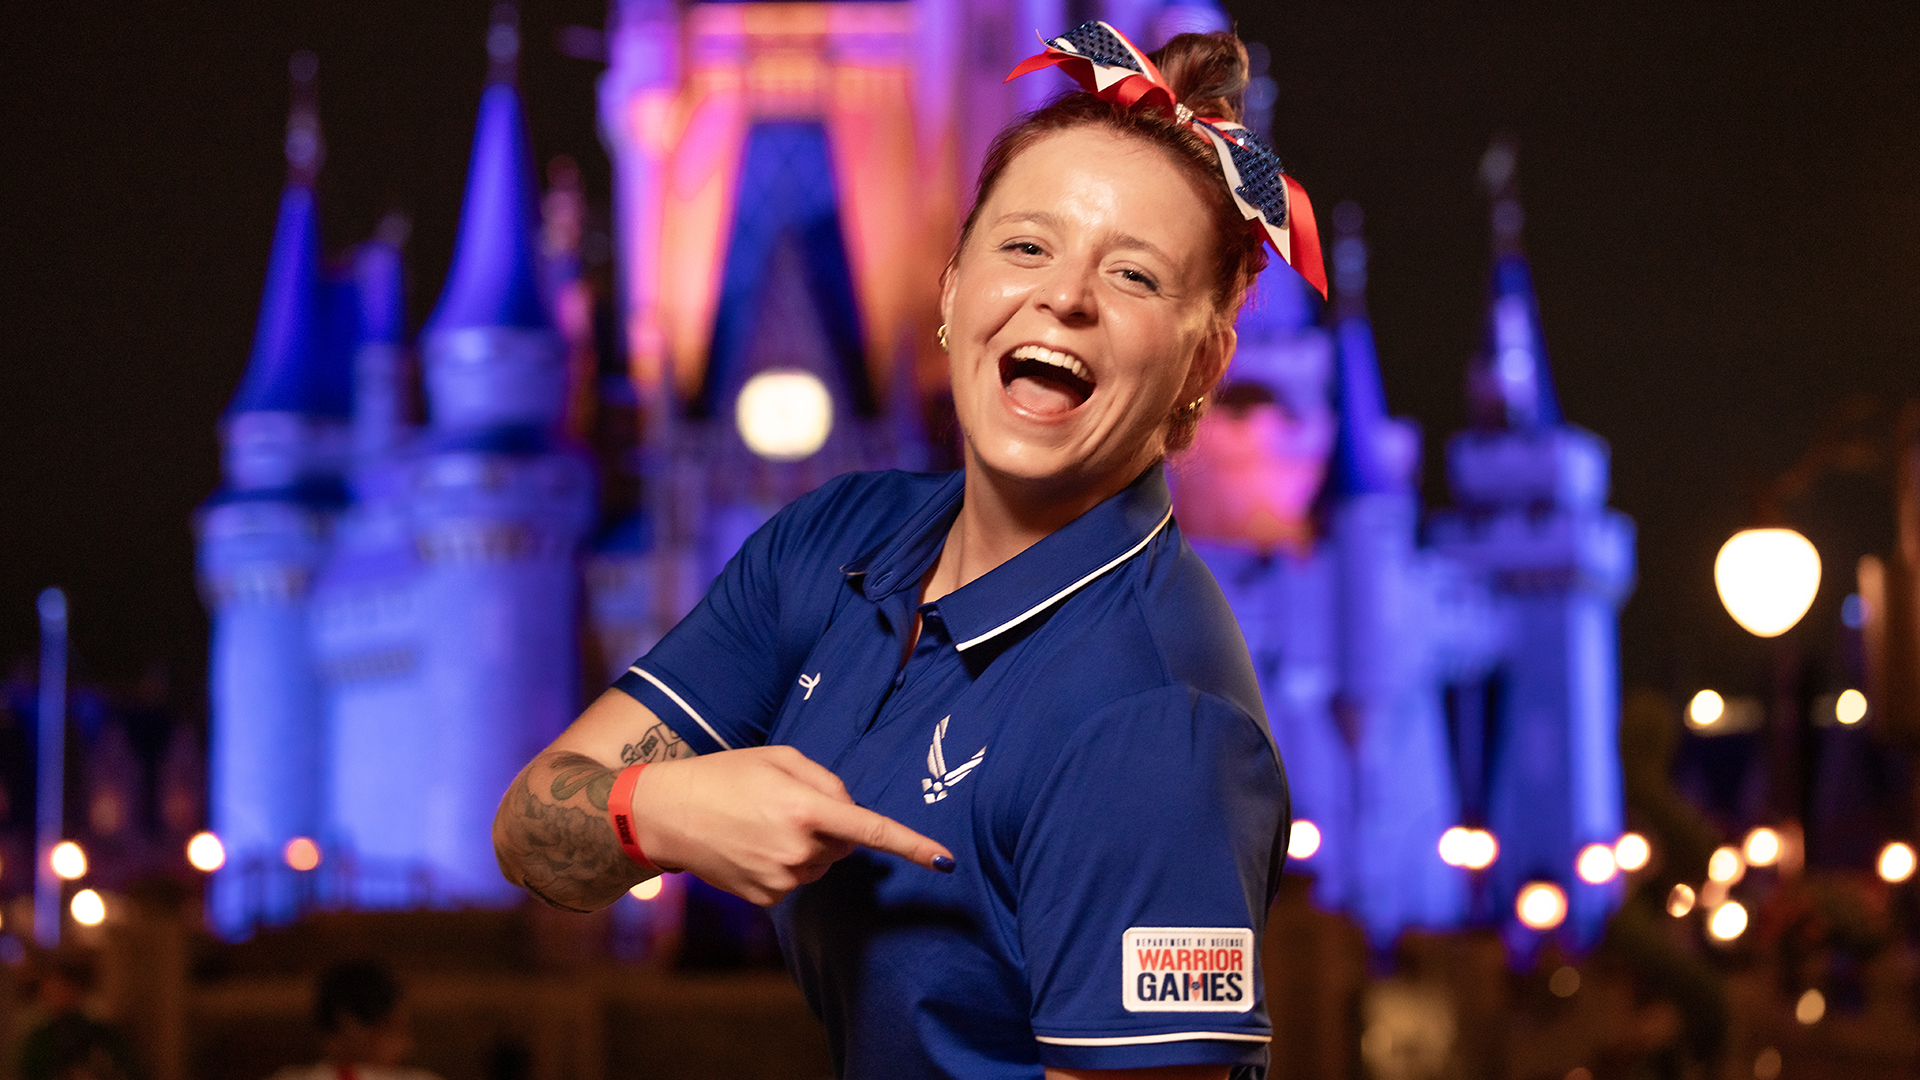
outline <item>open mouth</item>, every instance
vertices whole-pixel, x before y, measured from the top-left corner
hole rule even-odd
[[[1016,347],[1000,361],[1000,374],[1005,392],[1029,412],[1045,416],[1064,414],[1084,403],[1092,393],[1095,383],[1091,370],[1078,358],[1071,354],[1033,344]]]

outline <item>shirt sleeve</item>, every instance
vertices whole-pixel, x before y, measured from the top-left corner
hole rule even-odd
[[[782,646],[782,570],[794,578],[794,533],[817,499],[803,496],[749,536],[691,612],[613,684],[648,707],[694,749],[701,754],[764,744],[773,720],[804,656]]]
[[[1115,1069],[1184,1064],[1265,1064],[1271,1031],[1265,1007],[1259,943],[1284,856],[1289,810],[1285,780],[1277,755],[1255,719],[1223,699],[1178,685],[1127,698],[1090,717],[1066,746],[1022,829],[1017,917],[1031,991],[1033,1028],[1044,1065],[1064,1068]]]

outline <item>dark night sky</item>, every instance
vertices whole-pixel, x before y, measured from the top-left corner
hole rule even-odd
[[[1639,520],[1642,573],[1622,627],[1628,681],[1684,691],[1703,681],[1755,690],[1762,649],[1729,622],[1712,594],[1711,561],[1721,539],[1746,523],[1753,486],[1792,464],[1834,404],[1860,393],[1895,404],[1920,390],[1920,9],[1904,3],[1555,4],[1239,3],[1242,34],[1270,45],[1282,93],[1273,131],[1284,160],[1324,208],[1349,197],[1365,206],[1373,252],[1371,304],[1392,408],[1425,426],[1429,500],[1441,499],[1440,440],[1463,423],[1462,368],[1478,343],[1487,268],[1485,209],[1472,177],[1492,132],[1518,135],[1527,232],[1555,374],[1567,416],[1612,441],[1616,505]],[[51,582],[69,587],[81,672],[121,679],[155,656],[197,681],[207,625],[193,590],[190,512],[218,482],[214,426],[245,360],[280,181],[286,56],[300,46],[317,50],[329,154],[323,196],[328,246],[344,248],[393,206],[414,215],[412,304],[417,319],[435,295],[448,255],[482,70],[487,2],[15,4],[0,39],[0,660],[33,650],[33,594]],[[606,167],[593,130],[592,65],[556,54],[556,26],[601,21],[599,0],[529,0],[523,82],[538,154],[579,157],[593,192],[605,193]],[[1828,580],[1802,634],[1815,653],[1828,641],[1857,556],[1893,541],[1884,477],[1834,479],[1789,511],[1826,556]]]

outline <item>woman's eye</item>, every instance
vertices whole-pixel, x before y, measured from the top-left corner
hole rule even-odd
[[[1004,246],[1003,250],[1029,256],[1038,256],[1043,254],[1043,250],[1036,243],[1029,241],[1013,241]]]
[[[1157,282],[1145,273],[1136,269],[1124,269],[1120,272],[1124,279],[1132,283],[1140,285],[1152,291],[1158,291]]]

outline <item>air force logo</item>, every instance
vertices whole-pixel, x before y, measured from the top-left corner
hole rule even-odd
[[[1254,1005],[1253,964],[1254,936],[1249,928],[1204,928],[1136,927],[1125,930],[1122,941],[1122,1005],[1128,1012],[1247,1012]]]
[[[982,761],[985,751],[984,746],[972,757],[951,770],[947,768],[943,742],[951,716],[941,719],[935,727],[927,758],[929,777],[922,779],[923,796],[925,803],[930,804],[945,799],[950,788],[964,778]]]

